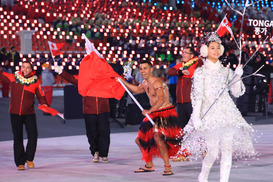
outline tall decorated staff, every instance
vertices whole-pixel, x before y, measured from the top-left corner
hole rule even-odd
[[[247,7],[253,4],[254,4],[256,3],[249,4],[249,0],[246,0],[245,7],[244,5],[243,13],[239,11],[234,9],[227,0],[225,0],[225,1],[230,8],[237,13],[242,16],[242,18],[240,30],[239,45],[239,47],[238,44],[239,43],[236,43],[237,45],[239,49],[239,61],[238,65],[241,65],[242,48],[242,43],[241,45],[242,40],[243,32],[242,34],[243,26],[244,18],[246,10]],[[236,42],[236,40],[234,36],[234,41]],[[233,32],[231,30],[231,29],[229,31]],[[256,2],[261,1],[259,0]]]
[[[263,77],[264,77],[266,76],[261,74],[257,73],[265,66],[263,65],[253,73],[245,76],[240,79],[237,80],[231,83],[229,83],[228,87],[229,87],[239,81],[252,76]]]
[[[242,17],[240,31],[239,43],[239,47],[238,47],[239,49],[240,53],[239,58],[239,64],[237,65],[241,65],[242,48],[242,44],[243,28],[243,24],[246,11],[246,10],[248,7],[253,5],[257,3],[262,0],[257,0],[256,2],[250,3],[249,4],[249,0],[246,0],[245,5],[243,11],[244,12],[241,12],[237,10],[233,7],[232,8],[231,4],[226,0],[225,1],[227,4],[231,9],[232,10],[238,14]],[[249,22],[251,26],[252,19],[249,19]],[[233,31],[229,28],[227,28],[229,32],[231,32]],[[254,56],[257,51],[253,53],[252,57]],[[234,36],[233,37],[234,41],[236,42],[236,40]],[[238,43],[235,44],[237,44],[237,47],[238,45]],[[246,65],[245,63],[244,68]],[[233,4],[234,2],[234,0],[233,0]],[[230,34],[233,35],[233,33]],[[267,39],[266,37],[265,41]],[[249,62],[248,60],[247,64]],[[273,23],[272,26],[273,28]]]
[[[258,48],[256,50],[251,56],[247,62],[243,65],[243,68],[248,64],[257,52],[260,48],[262,44],[260,44]],[[263,44],[265,43],[268,38],[268,35],[265,40],[264,39]]]

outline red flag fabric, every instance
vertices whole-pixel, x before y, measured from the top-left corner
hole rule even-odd
[[[62,53],[64,53],[59,50],[64,46],[64,43],[54,43],[50,41],[48,41],[49,46],[52,56],[54,56],[62,54]]]
[[[228,20],[226,16],[223,18],[223,19],[216,32],[219,36],[220,37],[224,36],[227,32],[228,35],[229,32],[227,28],[225,27],[227,26],[231,27],[232,25]]]
[[[38,108],[39,109],[46,113],[48,113],[52,115],[52,116],[56,116],[59,112],[56,110],[52,108],[45,105],[39,105]]]
[[[106,61],[106,60],[99,57],[95,52],[96,51],[92,51],[90,54],[83,58],[80,65],[78,81],[78,90],[80,95],[85,96],[89,96],[107,98],[114,98],[118,100],[120,100],[123,95],[125,91],[125,90],[120,83],[116,81],[114,77],[120,77]]]

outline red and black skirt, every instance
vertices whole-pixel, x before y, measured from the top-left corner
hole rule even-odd
[[[158,148],[154,139],[154,133],[157,132],[166,145],[168,150],[168,154],[169,158],[175,156],[181,147],[181,142],[183,134],[182,128],[180,126],[178,122],[177,113],[174,106],[170,106],[162,109],[157,110],[153,112],[149,115],[155,124],[154,126],[151,124],[147,117],[145,117],[140,126],[138,133],[138,139],[140,144],[140,148],[142,153],[142,159],[146,162],[150,162],[155,157],[161,157]]]

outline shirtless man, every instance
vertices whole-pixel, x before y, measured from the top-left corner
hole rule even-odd
[[[168,159],[176,154],[180,147],[180,143],[182,135],[182,130],[178,122],[177,118],[177,114],[173,105],[169,101],[169,94],[167,86],[161,79],[156,77],[152,75],[153,69],[152,64],[148,61],[142,61],[139,66],[140,72],[144,80],[141,84],[137,86],[130,84],[123,80],[122,81],[126,86],[130,90],[138,94],[146,92],[147,96],[148,95],[151,106],[150,110],[143,110],[142,114],[145,116],[147,113],[152,118],[156,125],[152,125],[146,117],[144,119],[141,124],[139,129],[138,136],[135,140],[136,143],[139,147],[142,153],[142,158],[146,163],[144,167],[142,167],[135,171],[135,173],[148,172],[154,171],[153,157],[157,157],[161,156],[163,158],[165,170],[164,169],[163,175],[172,175],[173,173]]]

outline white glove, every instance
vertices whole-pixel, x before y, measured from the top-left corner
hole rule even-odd
[[[54,66],[54,68],[55,72],[59,74],[60,75],[61,74],[63,70],[62,66],[59,66],[58,65]]]
[[[194,127],[196,130],[200,129],[202,125],[202,121],[201,121],[200,117],[193,117],[192,120]]]
[[[243,74],[243,70],[241,66],[239,64],[235,70],[235,74],[241,77]]]
[[[193,109],[192,116],[191,114],[191,119],[195,129],[197,130],[201,127],[202,123],[200,116],[201,104],[201,102],[199,101],[195,103]]]

